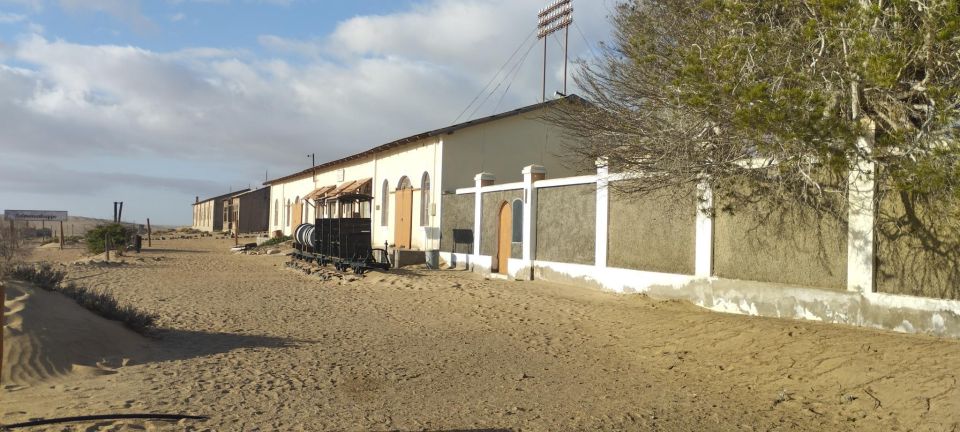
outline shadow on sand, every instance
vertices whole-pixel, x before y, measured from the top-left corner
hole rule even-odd
[[[154,349],[135,356],[134,360],[142,364],[147,363],[180,360],[209,356],[238,350],[266,348],[271,349],[278,349],[296,347],[316,343],[315,341],[299,340],[268,336],[231,333],[222,333],[172,329],[156,329],[151,332],[149,338]]]
[[[152,248],[144,247],[140,254],[133,252],[126,252],[127,256],[131,256],[135,257],[139,255],[147,255],[157,253],[180,253],[203,254],[208,254],[212,252],[204,250],[184,249],[156,248]]]

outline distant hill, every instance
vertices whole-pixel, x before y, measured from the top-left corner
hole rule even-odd
[[[68,216],[68,220],[63,223],[66,236],[84,235],[89,230],[99,225],[111,223],[111,220],[102,219],[79,216]],[[21,227],[26,227],[38,229],[44,227],[50,229],[53,234],[59,231],[59,222],[49,222],[45,223],[39,222],[18,222],[17,225]],[[152,225],[153,231],[166,230],[176,227],[164,225]],[[133,225],[133,223],[128,221],[123,221],[123,223]]]

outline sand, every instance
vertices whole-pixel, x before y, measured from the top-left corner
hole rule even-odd
[[[70,280],[110,290],[121,299],[158,314],[161,329],[146,349],[106,375],[64,372],[2,389],[2,424],[32,418],[124,412],[190,413],[211,416],[208,421],[158,422],[108,422],[75,425],[63,430],[405,430],[679,430],[960,430],[960,341],[814,323],[711,313],[686,303],[599,292],[578,286],[490,280],[459,271],[404,270],[322,281],[284,268],[285,256],[230,255],[228,240],[199,239],[155,242],[154,248],[120,266],[66,265]],[[79,260],[78,252],[37,249],[32,259]]]

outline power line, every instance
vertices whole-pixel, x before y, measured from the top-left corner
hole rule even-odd
[[[512,78],[503,92],[493,110],[493,114],[495,114],[513,83],[520,72],[525,61],[528,57],[534,46],[538,45],[536,44],[531,45],[531,46],[520,60],[518,64],[515,68],[515,71]]]
[[[472,112],[468,115],[468,119],[472,118],[476,114],[479,109],[483,107],[492,95],[495,94],[500,87],[505,81],[513,70],[518,68],[521,63],[520,62],[525,59],[534,46],[538,45],[535,39],[524,55],[522,59],[515,64],[511,71],[504,75],[504,77],[498,83],[487,95],[480,104],[476,106]]]
[[[574,20],[573,25],[576,29],[584,42],[588,48],[591,52],[591,53],[596,59],[598,57],[592,46],[586,37],[583,31],[581,30],[576,21],[575,22]]]
[[[503,70],[514,58],[520,51],[530,38],[536,33],[536,29],[533,29],[524,39],[507,60],[481,90],[456,118],[451,124],[456,124],[459,120],[487,90],[489,87],[500,74]]]

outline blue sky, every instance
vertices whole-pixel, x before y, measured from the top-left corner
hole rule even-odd
[[[0,165],[0,208],[69,210],[75,216],[110,217],[113,201],[125,201],[125,218],[162,224],[189,224],[194,196],[211,196],[261,183],[266,171],[273,178],[308,166],[307,153],[317,153],[318,163],[360,151],[403,136],[449,125],[493,76],[500,85],[487,104],[472,112],[474,118],[537,102],[540,94],[540,49],[531,35],[542,0],[363,0],[357,1],[275,0],[0,0]],[[589,59],[596,44],[609,38],[608,14],[614,0],[574,0],[576,28],[571,33],[571,57]],[[561,88],[560,42],[551,40],[548,90]],[[515,72],[508,76],[499,68],[519,46]]]

